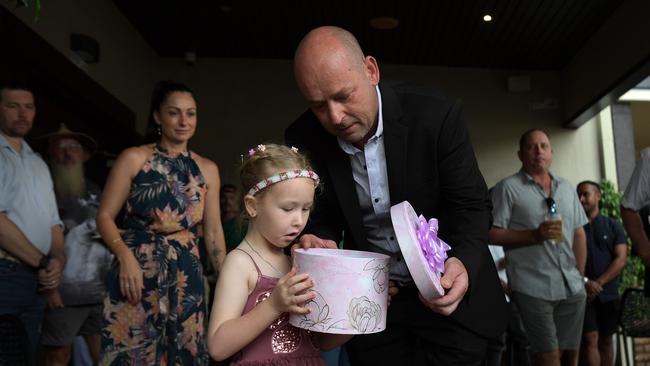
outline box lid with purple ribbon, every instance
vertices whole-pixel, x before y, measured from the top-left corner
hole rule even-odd
[[[451,247],[438,237],[438,221],[434,217],[427,221],[422,215],[418,216],[408,201],[404,201],[391,207],[391,218],[398,243],[400,247],[404,260],[421,295],[426,299],[431,299],[444,296],[444,290],[440,283],[440,277],[444,270],[444,263],[447,257],[446,251]]]

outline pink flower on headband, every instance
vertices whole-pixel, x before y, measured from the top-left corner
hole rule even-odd
[[[310,178],[314,180],[317,186],[318,185],[319,179],[318,175],[314,172],[309,170],[305,170],[295,169],[297,170],[284,171],[260,181],[257,183],[248,191],[247,195],[254,195],[258,192],[274,184],[288,179],[299,178]]]
[[[251,148],[248,152],[249,156],[253,156],[255,154],[255,150]]]
[[[257,146],[258,150],[264,152],[266,150],[266,146],[263,144],[261,144]]]
[[[297,150],[299,149],[293,146],[291,146],[291,150],[295,153],[298,153],[299,150]]]

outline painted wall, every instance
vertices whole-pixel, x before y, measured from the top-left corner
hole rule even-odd
[[[597,123],[599,130],[601,168],[601,179],[606,179],[613,183],[614,188],[618,188],[618,174],[616,162],[616,157],[613,124],[613,119],[611,107],[606,107],[595,117],[586,123]],[[591,180],[596,180],[597,177],[593,177]]]
[[[137,117],[137,128],[140,132],[144,131],[151,90],[154,84],[163,74],[163,66],[169,62],[159,57],[111,1],[104,0],[82,1],[67,0],[43,1],[39,20],[35,23],[33,10],[24,8],[13,10],[13,6],[2,0],[0,6],[5,6],[61,53],[70,59],[74,58],[69,46],[70,33],[81,33],[96,39],[100,46],[100,61],[95,64],[89,64],[84,67],[88,74],[135,113]]]
[[[631,102],[630,107],[632,114],[635,138],[635,142],[636,158],[639,159],[639,151],[646,147],[650,147],[650,102]]]
[[[195,65],[190,67],[183,65],[168,68],[165,73],[187,83],[194,91],[198,105],[198,131],[191,143],[193,149],[217,162],[220,168],[223,182],[238,184],[238,169],[240,158],[249,148],[263,142],[283,142],[283,130],[306,108],[294,83],[292,65],[290,61],[268,60],[223,59],[199,59]]]
[[[194,66],[187,66],[179,59],[162,59],[156,54],[110,1],[74,2],[70,0],[44,3],[40,22],[34,24],[32,11],[21,9],[17,13],[25,22],[64,54],[69,56],[68,41],[70,32],[84,33],[98,40],[101,45],[101,63],[86,66],[88,74],[131,108],[138,115],[138,130],[144,133],[151,87],[157,80],[170,78],[186,82],[194,89],[199,106],[199,130],[192,142],[193,149],[217,162],[221,168],[223,182],[238,182],[236,167],[241,156],[249,147],[264,141],[281,141],[284,128],[307,107],[294,85],[291,62],[283,60],[199,59]],[[594,156],[597,125],[587,124],[577,130],[562,129],[562,79],[558,72],[532,72],[413,66],[383,65],[379,59],[382,78],[407,80],[434,85],[448,95],[462,99],[468,126],[480,167],[489,186],[518,170],[520,165],[516,155],[518,139],[523,131],[535,127],[548,130],[555,150],[554,172],[575,182],[586,178],[595,179],[600,177],[600,163]],[[523,74],[530,77],[531,91],[523,93],[511,93],[506,90],[507,76]]]
[[[601,172],[595,140],[598,136],[596,123],[589,123],[577,130],[561,129],[561,112],[558,100],[561,92],[559,74],[551,72],[528,72],[531,82],[531,92],[511,93],[506,90],[507,76],[522,74],[501,70],[488,70],[415,66],[380,65],[382,78],[406,80],[435,86],[446,94],[462,99],[467,123],[481,169],[489,186],[517,171],[521,165],[516,156],[518,137],[529,128],[540,127],[549,131],[556,153],[554,172],[573,181],[588,179],[600,179]],[[241,154],[262,141],[281,141],[283,129],[307,107],[294,85],[291,62],[279,60],[200,59],[196,65],[190,67],[182,66],[175,70],[167,70],[167,74],[174,75],[190,84],[196,92],[200,113],[200,133],[192,140],[193,147],[219,163],[223,182],[237,182],[237,165]]]

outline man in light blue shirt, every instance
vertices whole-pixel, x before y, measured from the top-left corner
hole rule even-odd
[[[28,333],[31,350],[36,351],[45,304],[45,292],[57,290],[64,263],[64,245],[62,223],[59,218],[51,177],[46,164],[30,147],[24,140],[25,135],[31,130],[35,113],[34,95],[28,86],[12,81],[0,82],[0,314],[11,314],[17,316],[23,323]]]
[[[586,259],[586,239],[583,227],[588,221],[573,185],[564,179],[549,172],[553,156],[551,144],[546,133],[537,128],[524,133],[520,140],[518,155],[522,163],[521,171],[500,181],[492,191],[493,213],[493,225],[489,232],[490,242],[504,246],[507,263],[508,277],[513,299],[518,307],[534,356],[534,365],[559,365],[562,353],[566,353],[570,365],[577,365],[586,295],[583,278]],[[548,211],[561,213],[561,224],[550,220],[546,216]]]

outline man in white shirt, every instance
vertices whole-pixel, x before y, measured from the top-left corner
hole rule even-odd
[[[12,81],[0,82],[0,274],[0,314],[11,314],[16,316],[23,322],[28,334],[32,351],[36,351],[45,305],[44,293],[56,290],[59,285],[61,273],[65,262],[62,223],[59,218],[51,177],[46,164],[23,139],[32,128],[35,112],[34,95],[28,86]]]

